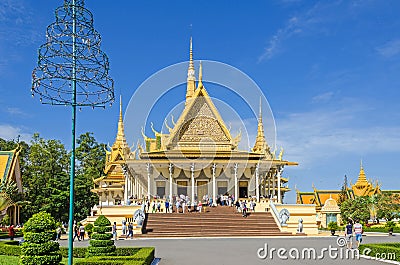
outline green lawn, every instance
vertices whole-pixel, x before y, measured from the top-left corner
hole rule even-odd
[[[0,255],[0,264],[3,265],[14,265],[18,264],[19,260],[19,257],[17,256],[10,256]]]

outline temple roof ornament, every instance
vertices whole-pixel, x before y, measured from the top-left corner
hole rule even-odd
[[[187,105],[190,98],[192,98],[195,92],[195,71],[193,59],[192,39],[192,37],[191,36],[190,41],[189,64],[187,76],[187,85],[186,100],[185,105]]]
[[[256,153],[267,154],[271,156],[272,157],[270,150],[270,148],[265,138],[263,124],[262,117],[262,113],[261,96],[260,98],[259,112],[258,125],[258,129],[255,143],[253,148],[252,151]]]

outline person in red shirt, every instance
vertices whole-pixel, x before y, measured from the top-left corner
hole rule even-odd
[[[14,240],[15,234],[15,230],[13,225],[12,224],[9,228],[9,234],[10,240]]]

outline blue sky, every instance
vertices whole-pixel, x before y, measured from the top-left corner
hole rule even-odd
[[[287,168],[284,174],[290,178],[289,184],[292,189],[311,190],[312,183],[320,189],[339,189],[345,174],[355,183],[361,158],[368,178],[379,180],[383,189],[400,189],[396,165],[400,157],[400,37],[398,12],[400,5],[399,1],[261,1],[250,4],[228,1],[176,1],[170,2],[152,1],[148,2],[121,0],[115,2],[86,0],[86,6],[94,15],[94,26],[102,36],[102,49],[110,58],[110,73],[115,81],[115,94],[122,94],[125,107],[137,87],[152,74],[165,67],[188,59],[188,40],[193,35],[195,58],[220,61],[241,69],[262,88],[274,113],[277,129],[277,144],[285,148],[284,158],[301,163],[298,167]],[[45,40],[45,28],[54,20],[54,11],[63,1],[37,0],[1,0],[0,8],[0,137],[11,139],[19,134],[27,141],[35,131],[44,137],[61,139],[69,147],[70,137],[70,108],[40,105],[38,98],[32,99],[30,92],[31,72],[37,62],[37,49]],[[77,134],[91,130],[101,142],[114,142],[118,106],[104,109],[84,109],[78,113]],[[287,202],[294,202],[295,191],[287,196]]]

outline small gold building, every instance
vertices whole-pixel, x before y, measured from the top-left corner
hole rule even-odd
[[[321,227],[326,227],[330,221],[340,222],[340,210],[338,206],[342,192],[341,190],[319,190],[313,185],[313,192],[301,192],[296,190],[297,197],[296,202],[298,204],[315,204],[318,217]],[[355,184],[350,183],[350,187],[346,187],[345,192],[347,198],[355,199],[355,196],[372,196],[377,194],[386,193],[399,193],[400,195],[400,190],[381,190],[377,182],[374,184],[367,180],[365,172],[361,162],[360,168],[359,175],[357,180]]]
[[[99,195],[99,205],[126,205],[135,200],[158,198],[171,200],[175,196],[189,196],[190,200],[201,200],[205,197],[212,198],[214,205],[219,195],[230,194],[236,198],[253,198],[258,201],[262,198],[270,198],[281,204],[284,195],[289,189],[285,184],[289,180],[282,177],[283,167],[297,165],[297,162],[291,162],[282,159],[282,150],[277,158],[267,142],[264,133],[261,105],[258,121],[258,131],[254,146],[251,151],[238,150],[241,135],[232,136],[209,95],[202,81],[202,67],[200,63],[198,82],[196,82],[193,58],[192,41],[190,41],[190,59],[187,74],[186,96],[185,107],[179,118],[172,128],[168,127],[169,133],[165,134],[158,132],[152,127],[154,137],[147,137],[143,131],[144,147],[139,145],[135,151],[131,151],[125,137],[121,103],[119,116],[117,137],[112,147],[107,150],[106,164],[103,177],[94,180],[94,187],[92,191]]]
[[[20,147],[15,149],[8,151],[0,151],[0,183],[3,184],[9,181],[16,183],[18,191],[20,193],[23,191],[22,186],[22,181],[19,160]],[[16,204],[11,199],[6,193],[0,190],[0,220],[7,214],[10,218],[11,224],[15,225],[19,224],[20,216],[20,206]]]

